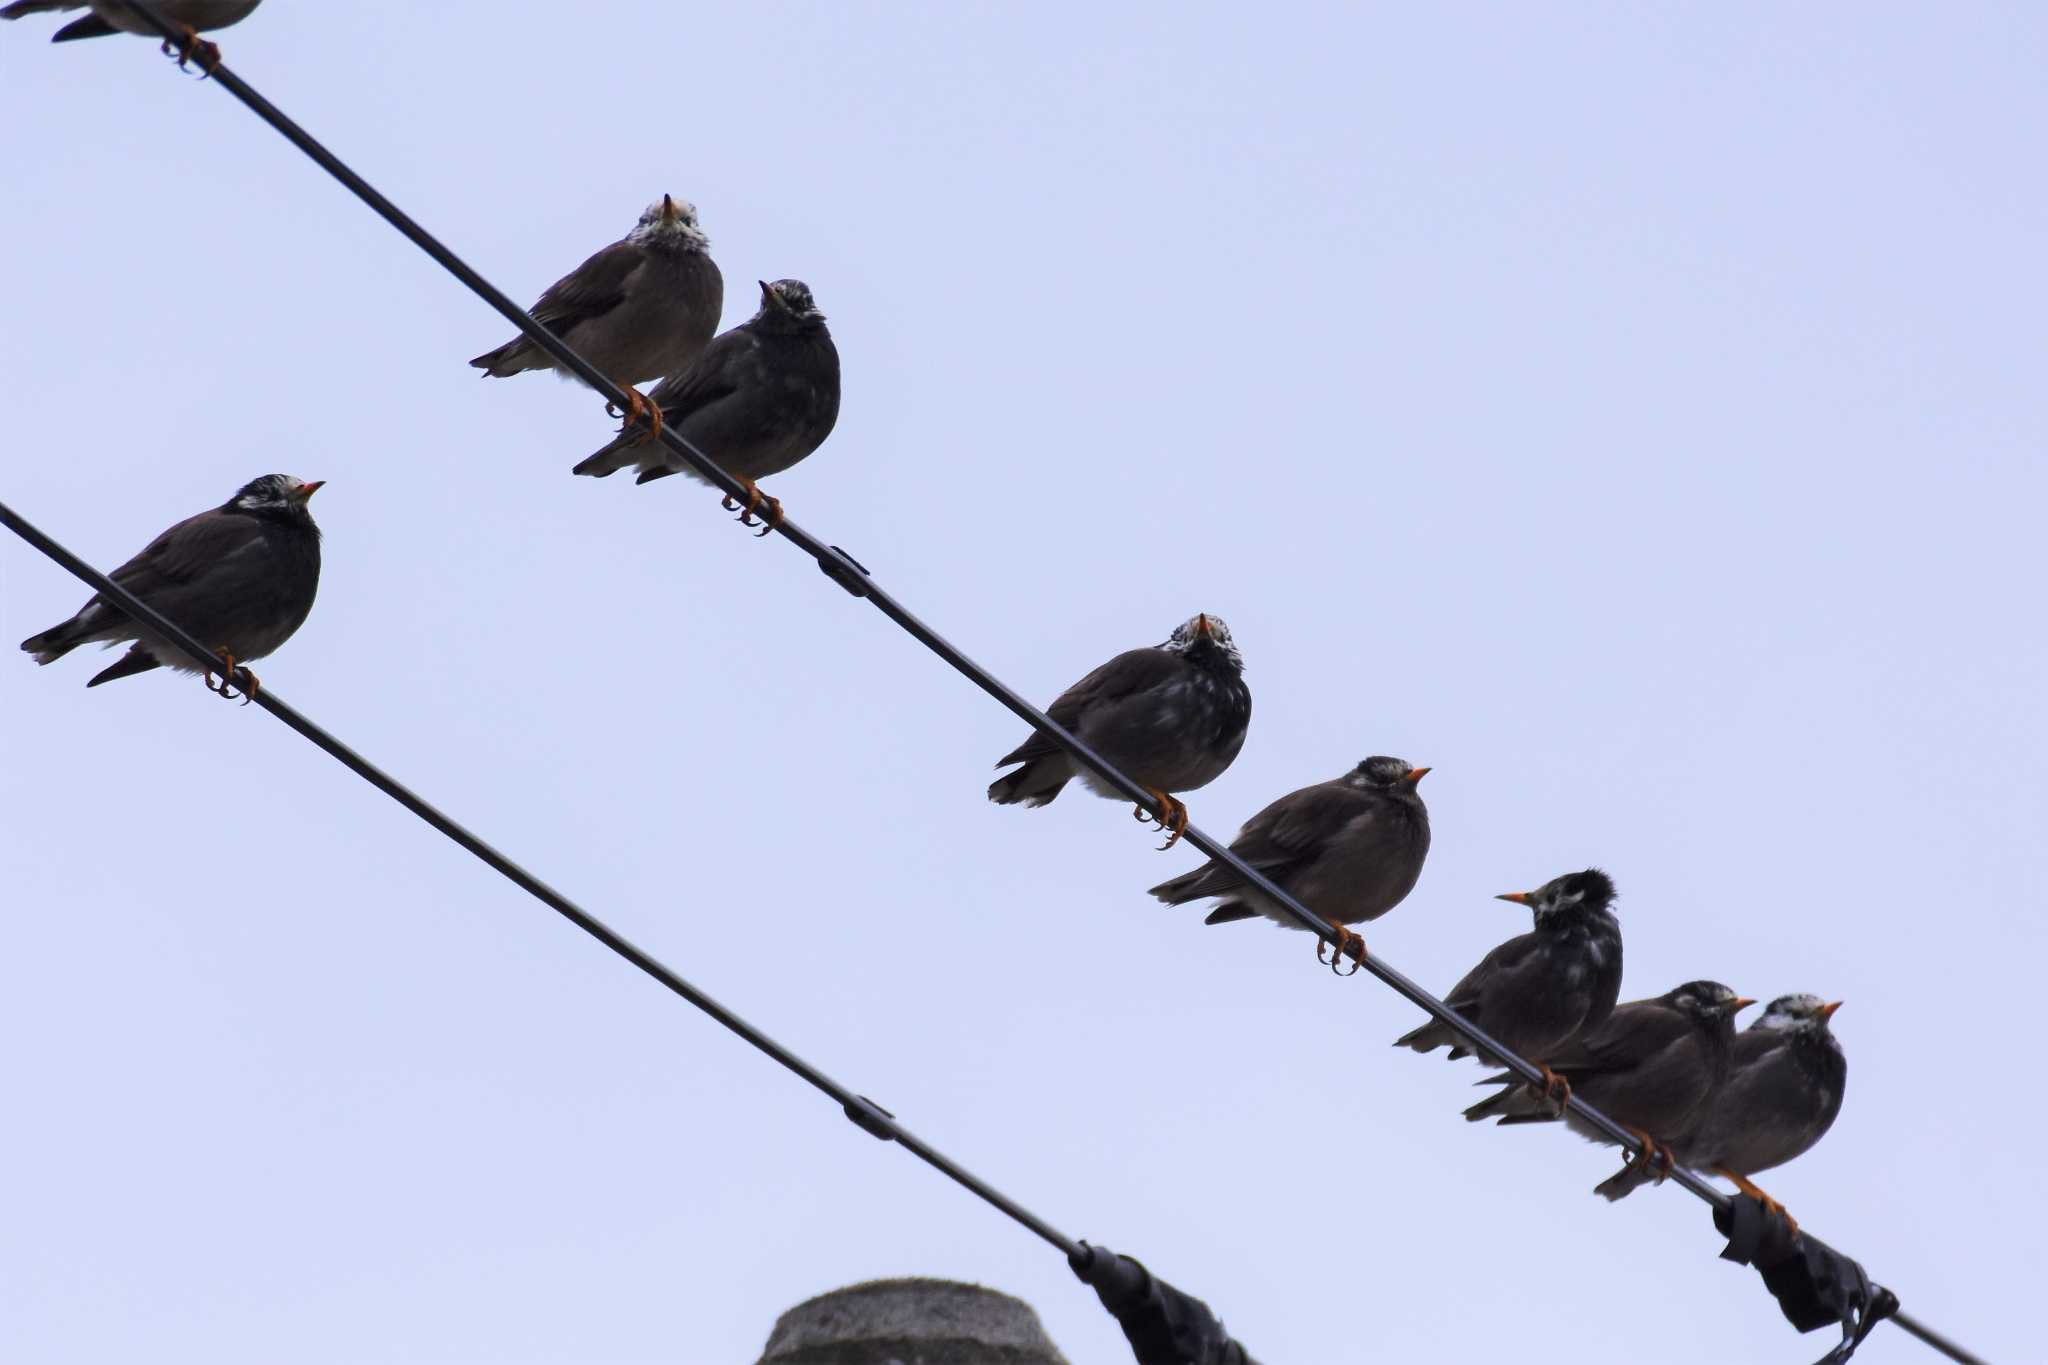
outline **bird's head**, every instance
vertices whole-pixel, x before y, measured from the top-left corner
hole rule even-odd
[[[708,238],[699,227],[697,211],[692,203],[665,194],[660,200],[648,205],[628,239],[642,245],[668,247],[689,250],[702,250],[708,246]]]
[[[1827,1002],[1817,995],[1799,993],[1778,997],[1768,1004],[1763,1015],[1749,1027],[1753,1030],[1829,1033],[1829,1020],[1841,1006],[1841,1001]]]
[[[1559,918],[1606,911],[1617,894],[1611,878],[1600,869],[1590,868],[1556,877],[1533,892],[1504,893],[1496,898],[1527,906],[1532,910],[1535,923],[1540,926]]]
[[[1716,981],[1697,980],[1678,987],[1663,997],[1665,1002],[1703,1024],[1712,1024],[1731,1019],[1734,1014],[1754,1003],[1753,999],[1738,996],[1732,989]]]
[[[1399,794],[1417,795],[1416,788],[1420,781],[1431,769],[1427,767],[1414,767],[1402,759],[1386,756],[1373,756],[1362,761],[1343,779],[1356,788]]]
[[[793,330],[822,323],[826,317],[818,308],[808,285],[796,279],[780,279],[772,282],[760,281],[761,305],[755,319],[756,323],[767,327]]]
[[[293,515],[311,520],[306,505],[315,492],[324,485],[324,479],[308,482],[291,475],[271,474],[255,479],[244,485],[229,501],[228,506],[247,512]]]
[[[1235,646],[1228,628],[1223,619],[1212,614],[1202,613],[1177,626],[1161,647],[1169,652],[1187,654],[1197,657],[1210,654],[1219,655],[1236,671],[1243,668],[1242,654]]]

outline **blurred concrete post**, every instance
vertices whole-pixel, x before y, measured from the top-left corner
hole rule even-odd
[[[976,1285],[936,1279],[913,1278],[872,1281],[828,1292],[789,1309],[778,1320],[757,1365],[1068,1365],[1047,1337],[1033,1308],[1016,1298]]]

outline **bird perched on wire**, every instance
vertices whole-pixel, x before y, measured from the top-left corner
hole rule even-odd
[[[1661,1165],[1660,1180],[1677,1162],[1667,1138],[1684,1132],[1728,1077],[1734,1038],[1733,1015],[1753,1002],[1714,981],[1699,980],[1683,984],[1662,996],[1617,1006],[1605,1023],[1557,1051],[1547,1062],[1551,1071],[1569,1084],[1570,1092],[1632,1132],[1643,1152],[1638,1161]],[[1613,1145],[1613,1139],[1562,1107],[1541,1085],[1525,1085],[1514,1073],[1504,1072],[1480,1083],[1503,1085],[1502,1091],[1464,1111],[1472,1122],[1495,1116],[1504,1124],[1556,1121],[1561,1115],[1572,1130],[1593,1141]]]
[[[1567,1083],[1546,1065],[1548,1059],[1584,1032],[1601,1026],[1614,1010],[1622,975],[1622,939],[1612,908],[1615,886],[1606,873],[1591,868],[1556,877],[1534,892],[1505,894],[1497,898],[1530,907],[1534,930],[1512,938],[1490,951],[1444,998],[1447,1005],[1514,1054],[1545,1068],[1545,1092],[1560,1101],[1569,1092]],[[1423,1053],[1448,1044],[1453,1061],[1473,1054],[1474,1047],[1448,1025],[1433,1020],[1399,1038],[1395,1044]],[[1481,1054],[1484,1064],[1501,1065],[1499,1057]]]
[[[663,380],[649,396],[671,427],[748,489],[749,500],[739,519],[751,525],[751,514],[767,504],[765,535],[783,519],[779,501],[760,492],[756,481],[794,466],[818,448],[834,429],[840,405],[839,355],[808,285],[795,279],[760,282],[761,306],[752,319],[714,338],[692,366]],[[640,468],[640,484],[682,471],[701,478],[665,447],[632,434],[629,416],[619,437],[575,465],[572,473],[602,478],[630,464]]]
[[[183,27],[185,39],[177,51],[181,67],[196,58],[209,74],[220,62],[218,46],[199,38],[199,33],[228,27],[248,16],[262,0],[154,0],[154,9],[170,23]],[[16,0],[0,9],[0,19],[14,20],[34,13],[61,12],[90,8],[94,13],[67,24],[55,33],[52,42],[66,42],[123,32],[148,37],[161,37],[160,33],[124,5],[96,0]],[[167,39],[162,46],[167,53],[173,49]]]
[[[206,645],[216,646],[225,667],[219,694],[229,696],[229,679],[238,664],[267,656],[287,641],[306,619],[316,596],[320,569],[320,534],[307,509],[308,500],[324,484],[273,473],[250,481],[224,504],[176,523],[110,575],[112,580]],[[122,658],[93,677],[87,687],[165,666],[195,673],[206,671],[177,649],[95,594],[73,618],[23,641],[20,647],[45,666],[84,643],[134,641]],[[253,695],[258,680],[244,668],[245,691]]]
[[[1165,643],[1122,652],[1066,690],[1046,711],[1049,717],[1151,793],[1169,848],[1188,826],[1187,808],[1172,793],[1200,788],[1225,772],[1242,748],[1251,710],[1251,695],[1242,677],[1243,661],[1222,618],[1204,613],[1176,627]],[[1022,765],[988,787],[990,801],[1036,807],[1053,801],[1072,777],[1111,800],[1124,798],[1043,733],[1036,733],[997,762],[997,768]]]
[[[1339,778],[1300,789],[1273,802],[1246,823],[1230,846],[1231,851],[1338,931],[1339,944],[1332,967],[1347,953],[1361,965],[1365,955],[1364,941],[1345,926],[1376,919],[1398,904],[1417,883],[1430,842],[1428,815],[1417,786],[1428,770],[1391,757],[1371,756]],[[1263,914],[1286,927],[1301,928],[1272,898],[1250,885],[1228,863],[1213,861],[1201,868],[1153,887],[1149,893],[1168,904],[1182,904],[1212,896],[1222,901],[1204,920],[1217,925]]]
[[[1725,1083],[1672,1146],[1678,1160],[1691,1167],[1723,1175],[1770,1210],[1783,1214],[1783,1206],[1748,1179],[1755,1174],[1785,1164],[1811,1149],[1829,1130],[1840,1111],[1846,1084],[1846,1057],[1829,1024],[1841,1001],[1829,1003],[1812,994],[1793,994],[1771,1001],[1761,1018],[1734,1038],[1730,1070]],[[1596,1189],[1612,1201],[1624,1197],[1648,1177],[1632,1164]]]
[[[665,194],[659,202],[649,205],[627,236],[597,252],[543,293],[530,311],[536,321],[577,351],[629,395],[629,420],[652,413],[648,437],[659,429],[659,416],[633,386],[663,378],[692,364],[712,338],[723,308],[723,275],[708,254],[708,243],[692,204]],[[554,368],[565,377],[575,377],[524,334],[469,362],[490,377],[508,377],[526,371]]]

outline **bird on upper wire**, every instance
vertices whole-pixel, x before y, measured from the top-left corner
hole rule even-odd
[[[1698,979],[1659,996],[1618,1006],[1605,1023],[1552,1054],[1548,1066],[1580,1100],[1598,1109],[1634,1136],[1642,1154],[1636,1159],[1648,1169],[1654,1161],[1660,1182],[1678,1162],[1667,1138],[1682,1132],[1712,1099],[1729,1075],[1734,1039],[1733,1015],[1755,1001],[1738,996],[1722,983]],[[1464,1110],[1468,1121],[1497,1117],[1504,1125],[1564,1120],[1571,1129],[1591,1141],[1615,1146],[1613,1138],[1562,1106],[1543,1084],[1525,1085],[1517,1074],[1505,1071],[1479,1083],[1503,1086],[1498,1093]]]
[[[217,688],[210,673],[194,663],[185,652],[140,625],[96,594],[71,618],[22,642],[21,648],[45,666],[85,643],[134,641],[124,656],[89,680],[88,687],[164,666],[194,673],[208,672],[210,689],[227,698],[237,665],[272,654],[305,622],[315,598],[320,573],[320,533],[306,508],[309,500],[325,481],[306,482],[286,474],[265,475],[246,484],[225,503],[171,526],[109,576],[129,592],[203,643],[214,646],[223,662],[223,677]],[[258,689],[256,675],[242,668],[245,704]]]
[[[1591,868],[1558,876],[1534,892],[1502,894],[1499,899],[1530,907],[1534,928],[1495,947],[1445,995],[1445,1004],[1514,1054],[1543,1068],[1545,1091],[1560,1103],[1569,1095],[1569,1084],[1549,1068],[1546,1061],[1587,1030],[1603,1025],[1615,1007],[1622,976],[1622,937],[1611,907],[1616,891],[1607,873]],[[1452,1060],[1463,1058],[1479,1050],[1449,1025],[1432,1020],[1395,1041],[1422,1054],[1448,1044]],[[1480,1051],[1481,1062],[1498,1066],[1503,1059]]]
[[[1723,1085],[1672,1145],[1678,1160],[1691,1167],[1721,1175],[1797,1229],[1797,1224],[1778,1201],[1754,1184],[1749,1176],[1785,1164],[1811,1149],[1828,1132],[1840,1112],[1846,1085],[1846,1057],[1829,1024],[1841,1004],[1810,994],[1792,994],[1772,1000],[1757,1021],[1735,1036],[1729,1074]],[[1610,1200],[1623,1198],[1648,1177],[1634,1164],[1595,1188]]]
[[[1173,793],[1199,789],[1229,768],[1243,746],[1251,711],[1251,696],[1243,678],[1243,658],[1222,618],[1204,612],[1176,627],[1164,643],[1122,652],[1067,689],[1047,710],[1047,716],[1152,794],[1159,827],[1169,833],[1164,849],[1177,841],[1189,823],[1187,808]],[[1125,798],[1042,732],[1037,732],[995,764],[999,768],[1022,764],[987,788],[990,801],[1036,807],[1053,801],[1073,777],[1110,800]]]
[[[1229,850],[1336,929],[1339,942],[1330,964],[1334,971],[1346,953],[1361,967],[1366,955],[1364,941],[1345,926],[1376,919],[1397,905],[1416,885],[1430,844],[1429,820],[1417,786],[1428,770],[1388,756],[1373,756],[1339,778],[1300,789],[1273,802],[1244,825]],[[1278,903],[1249,884],[1229,864],[1215,859],[1203,867],[1153,887],[1150,894],[1171,905],[1214,896],[1223,902],[1204,919],[1211,925],[1264,915],[1289,928],[1303,928]],[[1317,958],[1322,961],[1322,940],[1318,937]]]
[[[634,386],[660,379],[688,366],[702,353],[716,329],[725,300],[722,274],[712,257],[694,205],[666,194],[643,212],[631,233],[598,251],[547,289],[529,311],[535,319],[628,393],[628,420],[649,416],[651,424],[642,440],[659,432],[660,414]],[[530,370],[554,369],[564,377],[576,378],[524,333],[468,362],[489,377],[508,377]]]
[[[199,37],[199,32],[218,30],[240,22],[254,10],[262,0],[155,0],[154,7],[168,22],[183,27],[183,40],[176,51],[181,69],[196,58],[204,72],[210,75],[221,63],[218,46]],[[35,13],[62,12],[90,8],[94,13],[61,27],[52,38],[53,43],[106,36],[119,32],[161,38],[161,34],[123,5],[96,0],[16,0],[0,9],[0,19],[14,20]],[[165,53],[174,50],[167,39],[162,44]]]
[[[739,519],[750,526],[752,514],[766,506],[764,536],[784,518],[780,501],[761,492],[756,481],[788,469],[812,454],[834,430],[840,406],[840,362],[834,342],[809,287],[799,280],[760,281],[761,305],[754,317],[715,338],[691,366],[662,380],[649,397],[663,420],[744,487],[749,497]],[[618,437],[574,466],[572,473],[603,478],[630,464],[638,466],[640,484],[681,472],[706,481],[662,444],[646,445],[647,434],[632,435],[633,419],[628,416]]]

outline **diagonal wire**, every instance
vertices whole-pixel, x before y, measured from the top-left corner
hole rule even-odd
[[[895,1125],[885,1112],[816,1071],[415,795],[291,708],[262,691],[256,698],[279,718],[492,867],[783,1064],[842,1102],[849,1118],[879,1136],[896,1141],[1071,1254],[1076,1245]],[[207,74],[556,360],[616,407],[630,407],[630,395],[519,306],[225,65],[215,65]],[[814,559],[824,573],[856,597],[865,598],[888,618],[1022,720],[1044,733],[1139,807],[1155,805],[1149,793],[934,630],[879,586],[853,557],[785,518],[772,529]],[[203,664],[219,660],[157,614],[0,504],[0,521],[140,620],[146,620]],[[1542,1081],[1541,1069],[1505,1048],[1380,958],[1362,954],[1362,966],[1403,997],[1463,1036],[1528,1082]],[[1189,825],[1182,838],[1213,859],[1220,860],[1306,930],[1341,948],[1340,933],[1200,828]],[[692,443],[665,425],[656,436],[682,461],[731,497],[746,498],[747,490]],[[1575,1095],[1565,1101],[1569,1111],[1639,1160],[1650,1159],[1632,1133]],[[1982,1365],[1978,1358],[1903,1313],[1893,1314],[1902,1329],[1964,1365]],[[137,0],[111,0],[175,44],[188,33]],[[1719,1211],[1730,1199],[1692,1170],[1678,1166],[1670,1178]]]
[[[901,1126],[888,1111],[825,1074],[469,830],[263,686],[253,690],[245,668],[233,670],[244,692],[287,725],[467,851],[727,1029],[840,1104],[847,1118],[879,1139],[896,1142],[1071,1257],[1082,1255],[1082,1246]],[[4,503],[0,502],[0,523],[97,591],[100,596],[204,666],[220,672],[223,661],[184,630],[64,547]]]

